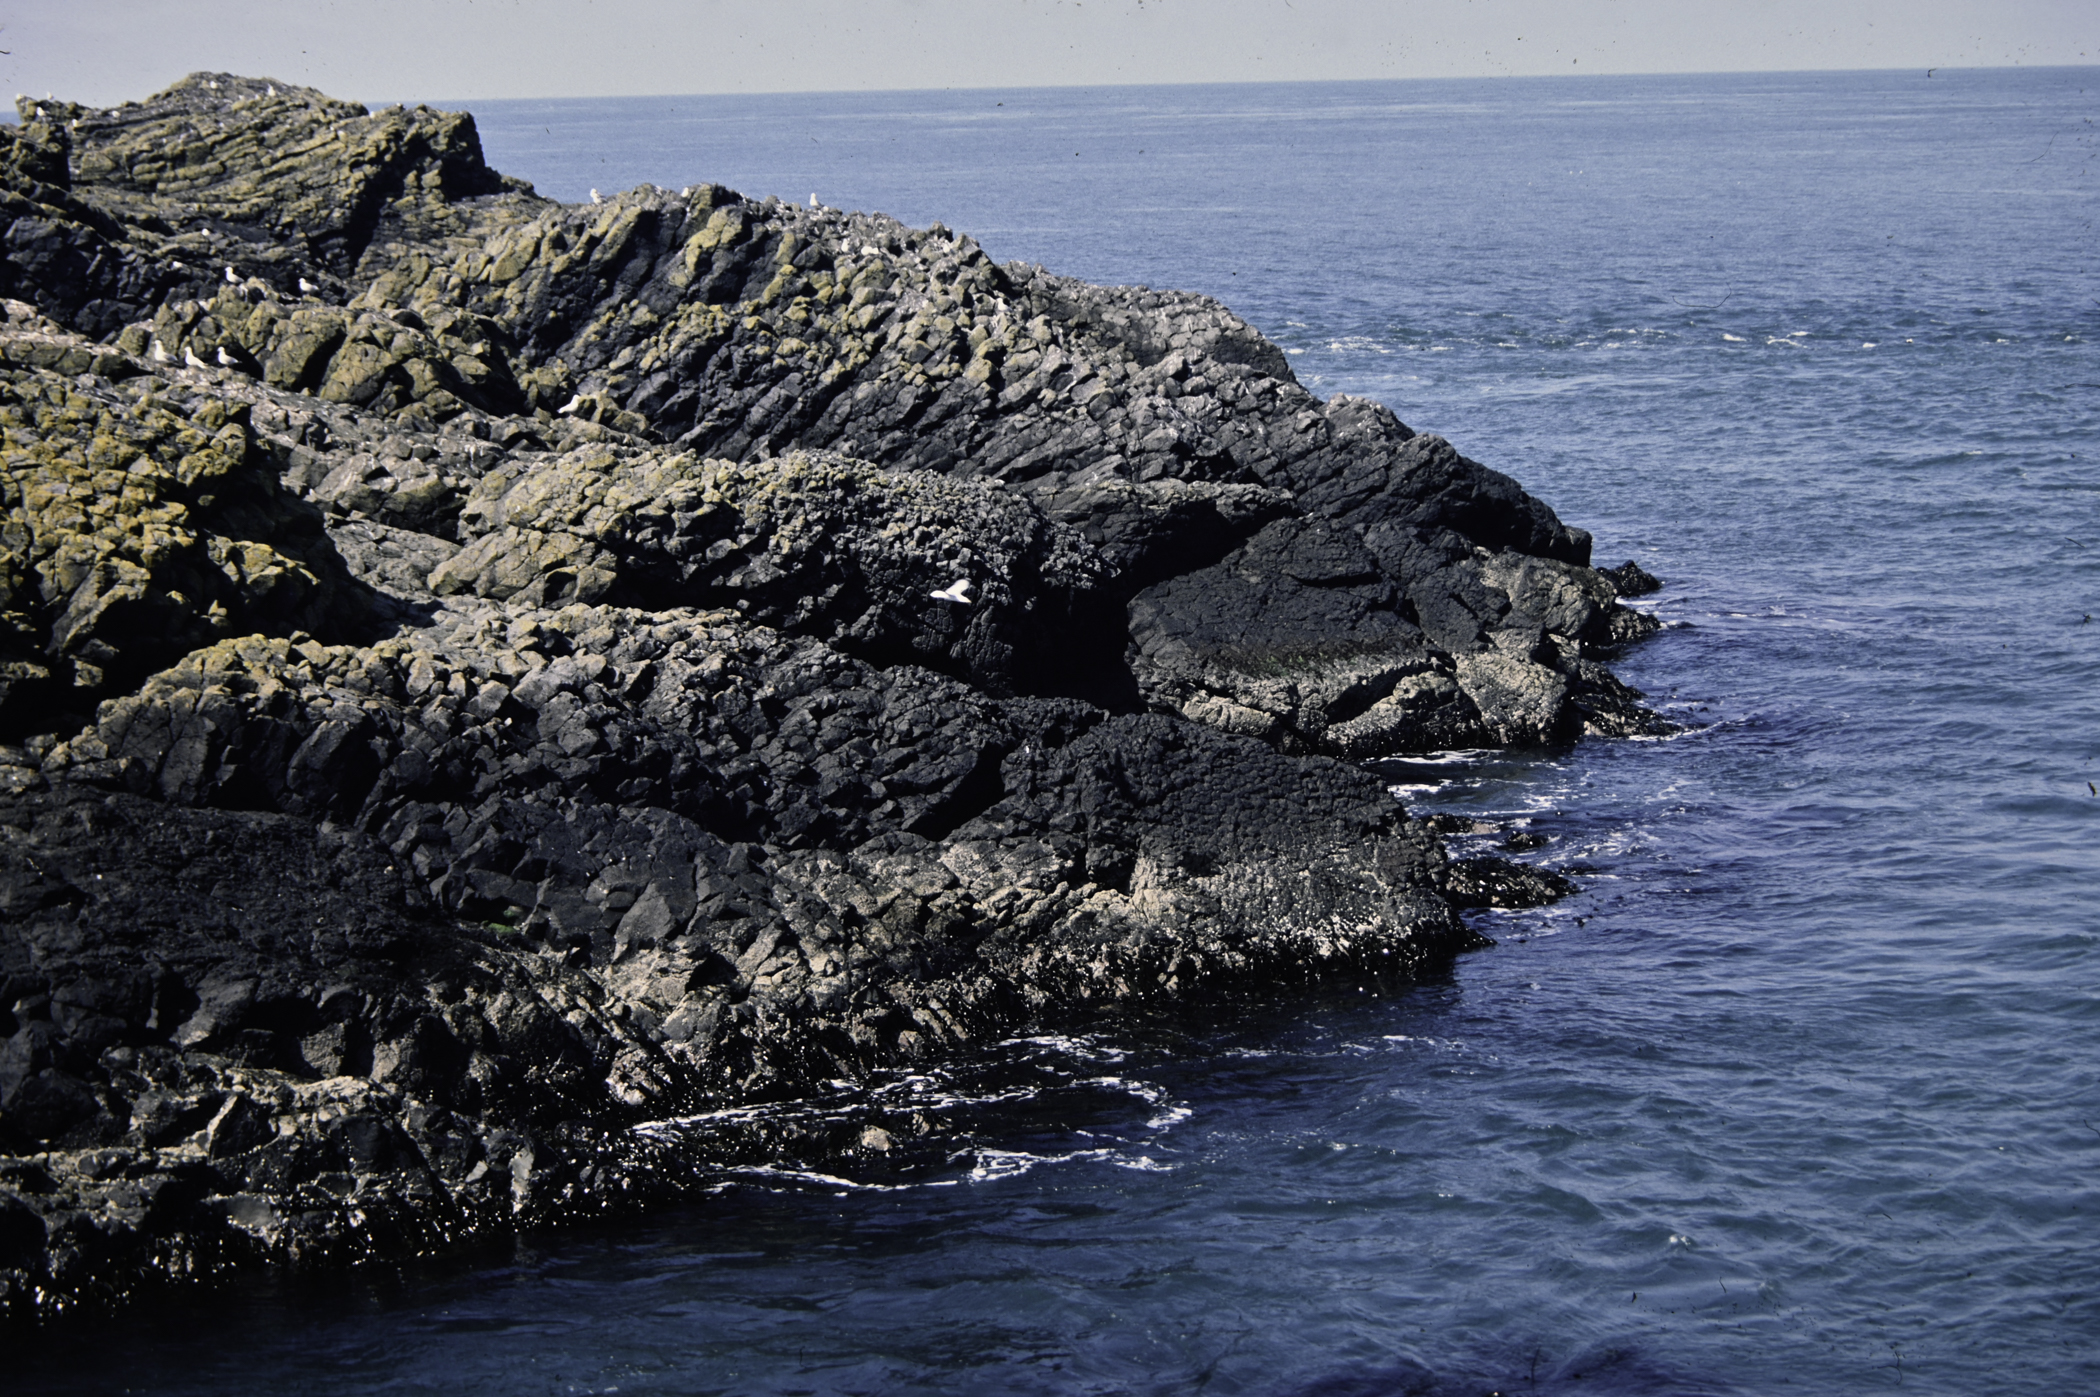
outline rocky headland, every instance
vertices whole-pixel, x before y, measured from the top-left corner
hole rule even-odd
[[[271,81],[203,73],[115,110],[28,99],[0,138],[0,975],[0,1310],[31,1319],[249,1265],[402,1256],[485,1232],[676,1197],[708,1164],[643,1123],[798,1094],[1014,1034],[1326,984],[1395,983],[1478,942],[1458,912],[1555,896],[1553,875],[1505,860],[1457,861],[1389,796],[1371,758],[1663,730],[1597,658],[1654,628],[1619,599],[1656,585],[1636,568],[1593,569],[1588,538],[1514,483],[1364,399],[1312,397],[1277,349],[1216,301],[995,264],[965,235],[695,186],[565,206],[487,168],[469,115],[361,107]],[[860,1119],[723,1133],[720,1150],[868,1159],[908,1150],[938,1122]]]

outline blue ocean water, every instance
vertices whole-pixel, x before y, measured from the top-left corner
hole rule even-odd
[[[1468,1394],[2075,1393],[2100,1391],[2100,862],[2100,342],[2100,68],[490,103],[475,106],[491,161],[553,195],[705,180],[967,230],[996,258],[1219,295],[1286,348],[1308,388],[1370,395],[1519,480],[1597,537],[1600,562],[1634,558],[1670,583],[1652,603],[1671,626],[1618,665],[1689,730],[1677,737],[1396,764],[1401,799],[1549,836],[1532,858],[1569,872],[1584,891],[1551,909],[1481,918],[1499,945],[1394,998],[1341,992],[1206,1024],[1007,1044],[974,1066],[877,1084],[971,1123],[980,1147],[913,1185],[752,1173],[647,1224],[544,1236],[424,1272],[291,1289],[256,1286],[74,1332],[12,1367],[21,1391]]]

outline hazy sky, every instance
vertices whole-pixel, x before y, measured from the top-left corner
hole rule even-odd
[[[727,92],[1603,73],[2083,64],[2100,62],[2100,4],[2093,0],[1303,0],[186,0],[0,0],[0,80],[6,90],[106,104],[145,95],[196,69],[231,71],[310,85],[354,101]]]

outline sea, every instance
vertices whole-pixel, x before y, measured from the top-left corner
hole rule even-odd
[[[2100,67],[484,102],[472,105],[491,162],[555,197],[702,181],[967,231],[997,260],[1217,296],[1282,346],[1309,390],[1370,396],[1522,483],[1596,538],[1599,563],[1635,560],[1668,584],[1647,600],[1666,628],[1615,663],[1682,732],[1539,751],[1445,753],[1382,767],[1408,809],[1471,817],[1462,852],[1494,852],[1519,832],[1581,891],[1551,908],[1475,916],[1496,944],[1397,994],[1354,988],[1065,1037],[1026,1038],[790,1109],[838,1113],[910,1102],[955,1124],[964,1145],[912,1175],[852,1178],[807,1161],[722,1173],[713,1189],[645,1220],[541,1233],[403,1270],[237,1286],[56,1330],[8,1359],[10,1392],[368,1394],[1645,1394],[2100,1393],[2100,424]]]

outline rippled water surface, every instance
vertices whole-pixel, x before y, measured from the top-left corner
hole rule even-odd
[[[1634,557],[1671,584],[1653,602],[1672,627],[1619,665],[1690,731],[1674,738],[1394,765],[1402,799],[1549,837],[1531,857],[1569,872],[1584,891],[1552,909],[1482,919],[1499,944],[1397,998],[1340,992],[1212,1025],[1005,1044],[982,1063],[870,1087],[964,1119],[979,1145],[906,1186],[746,1171],[682,1214],[615,1230],[545,1236],[438,1271],[292,1292],[259,1288],[73,1335],[17,1371],[27,1390],[620,1393],[2071,1393],[2100,1391],[2100,796],[2100,351],[2100,69],[484,104],[478,114],[492,161],[554,195],[702,179],[968,230],[992,253],[1092,278],[1215,293],[1285,346],[1309,388],[1370,395],[1519,479],[1597,537],[1600,562]]]

